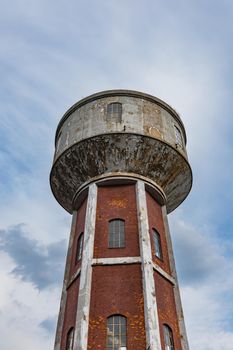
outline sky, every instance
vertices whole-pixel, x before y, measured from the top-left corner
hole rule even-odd
[[[34,0],[13,0],[8,2],[0,0],[0,97],[0,282],[0,350],[18,349],[48,350],[53,348],[71,218],[52,196],[49,183],[49,176],[54,150],[54,137],[57,124],[66,110],[79,99],[99,91],[111,89],[130,89],[145,92],[164,100],[179,112],[186,128],[188,142],[187,147],[194,180],[191,193],[178,209],[168,216],[172,236],[190,349],[207,350],[233,350],[233,214],[233,159],[232,155],[233,107],[232,91],[233,87],[233,2],[229,0],[166,0],[85,0],[56,1]]]

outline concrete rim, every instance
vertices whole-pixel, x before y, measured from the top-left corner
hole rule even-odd
[[[154,138],[150,136],[146,136],[141,134],[131,133],[129,134],[132,135],[136,134],[135,135],[144,137],[152,139],[155,141],[160,142],[164,144],[173,150],[177,152],[178,155],[182,157],[187,166],[188,166],[190,175],[190,185],[189,189],[186,194],[183,198],[179,203],[179,204],[167,212],[169,213],[178,207],[185,199],[188,195],[191,190],[192,186],[193,180],[192,170],[187,159],[179,152],[167,142],[157,139]],[[53,190],[52,179],[53,171],[55,166],[62,156],[64,156],[66,152],[67,152],[78,145],[79,143],[84,142],[89,139],[95,139],[96,137],[97,136],[92,136],[90,137],[82,140],[74,144],[70,147],[63,151],[56,160],[53,165],[50,174],[50,184],[51,190],[54,196],[60,205],[67,211],[71,213],[65,206],[63,206],[61,202],[55,194],[55,191]],[[104,134],[104,136],[109,135],[119,134],[123,134],[124,135],[129,133],[111,133],[109,134]],[[132,174],[128,172],[129,176]],[[152,181],[155,183],[153,180]]]
[[[94,183],[99,187],[104,186],[119,185],[136,184],[137,181],[140,180],[144,182],[147,190],[161,205],[165,205],[167,200],[164,192],[161,187],[151,180],[142,176],[136,174],[132,174],[120,172],[116,174],[107,173],[103,175],[100,175],[86,182],[78,189],[73,198],[73,207],[76,211],[79,206],[79,202],[81,198],[81,201],[84,194],[85,194],[91,184]]]

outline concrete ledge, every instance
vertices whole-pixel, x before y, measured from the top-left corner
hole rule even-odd
[[[72,212],[74,207],[73,202],[78,191],[90,181],[94,181],[109,175],[128,175],[137,174],[136,179],[140,178],[145,181],[154,183],[157,188],[161,188],[167,200],[167,207],[168,213],[172,211],[186,198],[192,187],[192,171],[186,158],[170,144],[164,141],[154,137],[137,133],[127,132],[111,132],[86,138],[72,144],[61,152],[55,160],[50,175],[50,182],[52,191],[56,199],[68,212]]]
[[[92,259],[92,266],[105,265],[118,265],[135,264],[140,264],[141,262],[141,257],[120,257],[116,258],[104,258]]]
[[[166,279],[171,283],[174,285],[176,284],[176,283],[175,279],[166,272],[158,265],[154,262],[152,262],[153,269],[156,271],[162,276]]]
[[[68,283],[66,289],[67,290],[76,279],[76,278],[80,276],[81,271],[81,267],[79,267],[74,274],[73,274]]]

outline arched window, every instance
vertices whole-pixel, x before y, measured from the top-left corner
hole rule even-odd
[[[176,139],[176,143],[179,147],[183,148],[183,144],[181,132],[179,128],[175,125],[174,124],[175,134]]]
[[[114,219],[110,221],[109,222],[109,248],[121,248],[125,247],[125,224],[124,220],[120,219]]]
[[[76,258],[76,262],[77,262],[82,258],[83,242],[83,233],[81,233],[78,239],[77,244]]]
[[[67,334],[66,346],[66,350],[73,350],[74,340],[74,329],[73,327],[71,328],[70,329]]]
[[[119,124],[122,120],[122,104],[117,102],[115,102],[107,105],[107,120],[117,122],[119,122]]]
[[[164,336],[165,346],[165,350],[172,350],[176,349],[174,347],[173,334],[171,329],[168,325],[164,324],[163,326]]]
[[[161,242],[160,235],[157,230],[153,229],[152,228],[153,236],[154,248],[156,257],[157,257],[162,260],[162,253]]]
[[[107,350],[126,350],[127,348],[127,338],[126,340],[127,334],[127,321],[126,317],[119,315],[113,315],[107,318]]]

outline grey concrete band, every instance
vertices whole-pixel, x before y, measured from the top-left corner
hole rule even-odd
[[[140,264],[141,262],[141,257],[120,257],[116,258],[102,258],[94,259],[93,258],[92,265],[117,265],[134,264]]]
[[[92,264],[94,245],[95,224],[96,218],[97,194],[97,186],[93,183],[89,188],[85,223],[84,236],[83,255],[86,259],[82,259],[80,282],[78,301],[76,320],[74,342],[74,350],[87,350],[88,336],[89,315],[90,305],[91,292],[92,272]]]
[[[171,273],[173,278],[175,281],[174,289],[174,293],[176,308],[179,326],[181,338],[180,337],[181,341],[182,350],[189,350],[189,346],[187,336],[184,320],[184,318],[181,301],[177,276],[174,257],[172,244],[169,227],[168,222],[166,206],[163,206],[162,209],[163,219],[165,230],[165,234],[167,243],[169,259],[171,269]]]
[[[67,285],[67,289],[66,287],[67,290],[76,279],[80,274],[81,272],[81,268],[78,268],[75,272],[71,277]]]
[[[157,264],[154,262],[152,262],[153,268],[156,271],[162,276],[166,279],[171,283],[172,283],[174,286],[176,282],[174,278],[171,276],[165,271]]]
[[[155,294],[155,286],[154,281],[151,248],[147,210],[146,195],[145,187],[144,182],[137,180],[136,189],[138,219],[139,232],[140,250],[142,261],[142,280],[143,284],[144,306],[145,321],[146,333],[147,350],[162,350],[161,345],[158,314],[156,299]]]
[[[93,259],[92,262],[92,266],[97,266],[114,265],[118,265],[137,264],[141,264],[142,260],[141,257],[119,257],[115,258],[101,258]],[[176,282],[174,278],[168,274],[165,270],[160,267],[159,265],[152,261],[152,263],[153,269],[170,282],[171,284],[175,285]],[[70,283],[72,283],[73,279],[71,279]],[[76,278],[76,277],[77,276],[73,277]]]
[[[64,276],[63,286],[61,299],[60,308],[57,326],[54,350],[60,350],[61,346],[61,341],[62,331],[64,319],[66,301],[67,295],[67,291],[66,293],[67,288],[70,270],[72,247],[75,234],[76,224],[77,215],[77,211],[76,210],[73,214],[72,220],[70,237],[68,246],[68,250],[67,254],[65,271]]]

